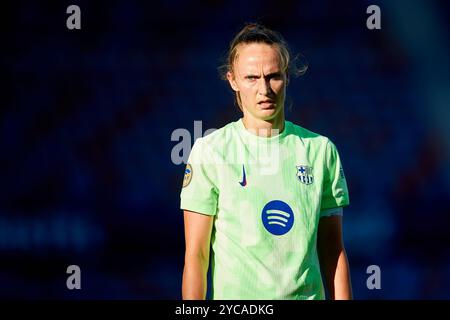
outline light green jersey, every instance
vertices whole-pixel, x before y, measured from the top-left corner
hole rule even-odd
[[[324,299],[324,292],[316,246],[319,219],[323,213],[349,204],[347,185],[338,153],[334,144],[327,138],[285,120],[284,131],[268,138],[256,135],[245,128],[241,118],[204,137],[197,139],[191,151],[186,168],[181,195],[181,209],[214,216],[214,225],[211,237],[211,274],[212,278],[210,299]]]

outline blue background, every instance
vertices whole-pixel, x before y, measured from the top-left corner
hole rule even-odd
[[[450,299],[450,171],[449,162],[450,130],[449,1],[223,1],[171,1],[154,2],[32,1],[12,1],[2,4],[1,37],[0,188],[0,298],[123,299],[180,299],[184,241],[182,214],[179,208],[179,195],[185,166],[171,163],[171,150],[178,143],[170,140],[176,128],[186,128],[193,136],[194,120],[202,120],[203,129],[218,128],[241,117],[229,85],[219,78],[217,68],[223,62],[229,41],[245,22],[258,21],[281,32],[295,53],[302,53],[309,61],[309,71],[302,77],[291,81],[287,90],[294,107],[286,113],[288,119],[332,139],[340,152],[349,185],[351,204],[344,212],[344,237],[351,267],[354,295],[358,299]],[[81,267],[82,291],[66,289],[66,268],[73,263]],[[367,7],[375,3],[381,7],[381,30],[366,29]],[[73,3],[81,7],[81,30],[68,30],[66,8]],[[377,264],[381,269],[381,290],[368,290],[366,268]]]

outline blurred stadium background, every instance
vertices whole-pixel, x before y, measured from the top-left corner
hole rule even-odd
[[[240,116],[228,85],[219,79],[217,68],[221,63],[230,40],[245,22],[258,21],[281,32],[290,44],[293,51],[304,55],[310,64],[306,75],[289,83],[288,93],[294,104],[286,118],[332,139],[340,151],[350,190],[351,206],[344,210],[344,236],[351,267],[355,299],[450,299],[450,168],[448,159],[450,147],[450,53],[449,42],[450,6],[448,1],[240,1],[236,0],[190,1],[171,0],[150,2],[113,1],[9,1],[2,5],[1,30],[3,44],[1,49],[2,89],[0,108],[0,298],[125,299],[180,299],[184,248],[183,223],[178,199],[185,166],[171,163],[171,150],[177,143],[170,140],[173,130],[184,127],[193,133],[193,120],[203,120],[203,129],[218,128]],[[66,267],[72,264],[81,266],[82,290],[67,290],[66,285]],[[80,5],[82,29],[70,31],[66,28],[66,8],[72,4]],[[372,4],[381,6],[382,30],[368,30],[366,8]],[[381,290],[368,290],[366,268],[374,264],[381,267]]]

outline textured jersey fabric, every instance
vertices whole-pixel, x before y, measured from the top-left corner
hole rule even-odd
[[[181,209],[214,216],[214,223],[211,239],[211,269],[212,281],[210,299],[324,299],[324,292],[316,246],[318,225],[321,215],[342,214],[342,210],[329,210],[349,205],[347,185],[336,146],[327,138],[287,121],[282,132],[268,138],[259,136],[245,128],[240,119],[204,137],[196,140],[189,156],[181,193]]]

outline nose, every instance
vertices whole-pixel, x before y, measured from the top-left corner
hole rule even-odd
[[[258,90],[260,94],[264,96],[269,95],[267,94],[271,91],[270,84],[270,79],[267,79],[263,77],[261,77]]]

